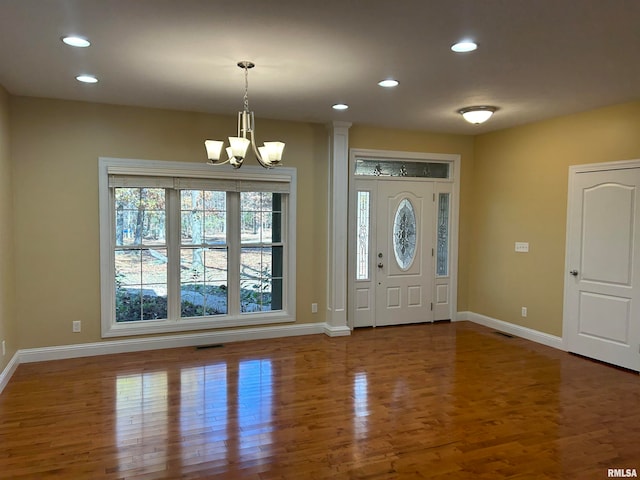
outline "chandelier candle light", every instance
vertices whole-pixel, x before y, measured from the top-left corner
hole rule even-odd
[[[220,160],[220,156],[224,141],[212,140],[205,140],[205,146],[210,164],[217,165],[223,164],[228,162],[235,168],[240,168],[247,153],[250,144],[261,167],[271,168],[279,164],[281,161],[285,143],[277,141],[275,142],[265,142],[263,146],[256,148],[255,137],[255,129],[254,112],[249,110],[248,91],[248,70],[255,67],[254,63],[247,61],[241,61],[236,65],[244,70],[245,78],[245,91],[244,96],[243,111],[238,112],[238,118],[237,137],[228,137],[230,146],[225,149],[228,159],[222,162]]]

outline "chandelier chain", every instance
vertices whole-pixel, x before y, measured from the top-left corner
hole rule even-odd
[[[244,110],[245,112],[249,112],[248,88],[248,70],[247,66],[244,66],[245,79],[245,83],[244,104]]]

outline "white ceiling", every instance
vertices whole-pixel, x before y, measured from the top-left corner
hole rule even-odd
[[[640,0],[143,0],[0,0],[0,82],[11,94],[228,114],[241,110],[244,80],[237,61],[250,60],[258,65],[249,74],[250,105],[258,117],[324,123],[334,120],[407,129],[466,134],[481,133],[640,98]],[[468,125],[456,112],[459,108],[480,104],[496,105],[501,109],[483,126]],[[87,36],[93,44],[84,50],[65,46],[59,38],[69,33]],[[474,53],[454,54],[449,46],[465,37],[475,40],[480,48]],[[79,73],[94,73],[101,81],[96,85],[83,85],[73,79]],[[401,84],[391,91],[377,86],[378,80],[394,76]],[[331,104],[345,102],[352,108],[344,112],[332,111]]]

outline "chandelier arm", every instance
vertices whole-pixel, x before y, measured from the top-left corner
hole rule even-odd
[[[270,165],[264,161],[256,145],[255,140],[254,133],[252,129],[250,132],[250,142],[254,153],[256,157],[256,158],[262,167],[267,168],[271,168],[271,165]]]
[[[230,159],[225,160],[227,161],[221,161],[223,162],[217,161],[216,162],[210,161],[208,162],[209,164],[214,165],[216,166],[225,164],[230,162]]]

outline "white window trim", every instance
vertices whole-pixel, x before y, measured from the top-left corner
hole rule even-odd
[[[214,329],[229,327],[262,325],[278,323],[295,322],[296,302],[296,213],[297,172],[295,168],[280,167],[266,170],[260,167],[243,166],[241,170],[234,169],[230,165],[212,166],[205,163],[189,163],[100,157],[98,170],[100,241],[101,317],[101,330],[103,338],[112,337]],[[286,275],[283,291],[283,310],[274,312],[243,313],[239,315],[221,315],[213,317],[183,318],[175,320],[149,320],[115,324],[114,254],[111,240],[113,225],[109,181],[109,174],[116,175],[165,177],[182,177],[223,180],[233,180],[289,183],[290,191],[287,197],[287,215],[283,220],[287,241],[283,269]]]

